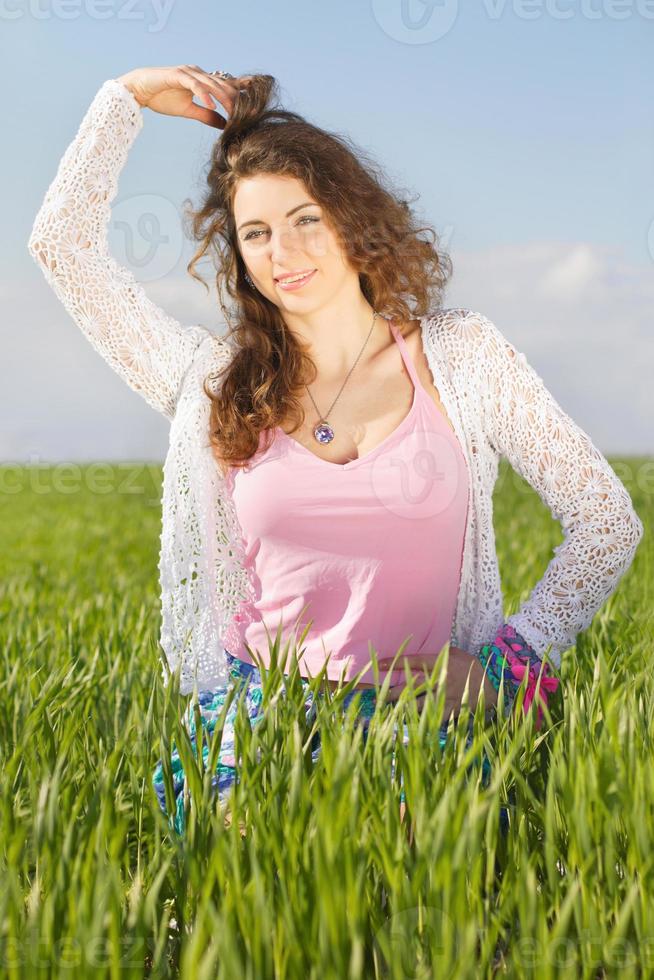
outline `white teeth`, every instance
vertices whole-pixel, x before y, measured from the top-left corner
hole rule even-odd
[[[297,276],[293,278],[281,279],[278,281],[282,284],[286,284],[295,282],[308,277],[312,273],[308,271],[308,273]]]

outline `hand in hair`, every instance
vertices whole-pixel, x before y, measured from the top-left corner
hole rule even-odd
[[[253,76],[242,76],[232,79],[222,79],[205,71],[194,65],[182,65],[175,67],[149,67],[135,69],[116,78],[129,89],[142,107],[147,107],[158,113],[195,119],[214,128],[224,129],[227,119],[215,109],[215,102],[220,103],[231,116],[240,90]],[[205,105],[199,105],[192,100],[194,96]]]

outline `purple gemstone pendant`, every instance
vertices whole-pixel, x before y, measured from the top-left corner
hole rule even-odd
[[[323,421],[314,430],[314,436],[317,441],[322,444],[326,444],[332,441],[334,437],[334,431],[327,423]]]

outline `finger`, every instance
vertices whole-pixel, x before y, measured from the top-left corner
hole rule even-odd
[[[246,75],[224,78],[212,72],[206,72],[202,69],[198,69],[210,78],[233,88],[237,91],[239,91],[253,80],[257,76],[253,75]],[[196,68],[199,66],[193,66]]]
[[[404,661],[400,660],[393,660],[392,658],[378,661],[378,666],[382,669],[388,669],[392,667],[394,671],[403,671],[404,667]],[[410,668],[417,664],[415,662],[410,660],[406,660]]]
[[[195,65],[183,66],[185,71],[194,78],[211,93],[212,97],[221,103],[230,115],[233,114],[235,101],[238,94],[238,86],[234,83],[238,80],[222,79],[212,75]]]
[[[226,126],[226,119],[221,114],[214,110],[198,105],[194,102],[191,102],[186,110],[183,114],[185,117],[195,119],[215,128],[222,129]]]
[[[233,89],[236,94],[246,88],[249,84],[256,76],[250,75],[237,76],[230,78],[222,78],[212,73],[206,73],[209,78]]]
[[[402,691],[406,689],[404,685],[393,685],[389,687],[387,694],[387,699],[393,702],[397,701],[402,693]]]
[[[398,700],[403,691],[407,690],[406,685],[393,685],[389,687],[387,694],[387,699],[394,702]],[[414,697],[417,703],[426,697],[427,692],[422,692]]]
[[[228,110],[233,115],[235,102],[240,93],[247,90],[248,86],[255,76],[240,76],[230,79],[222,79],[208,73],[208,78],[216,84],[218,93],[222,93],[231,100]],[[222,98],[221,103],[225,104]]]
[[[420,655],[406,656],[395,661],[401,669],[404,662],[408,663],[411,666],[424,666],[431,667],[439,661],[440,654],[418,654]],[[383,658],[378,661],[380,667],[385,667],[389,666],[394,662],[394,658]]]
[[[414,660],[410,659],[400,663],[396,663],[395,667],[393,667],[393,673],[404,673],[404,663],[408,665],[410,671],[418,673],[427,672],[431,673],[434,668],[436,661],[432,660],[418,658]],[[379,670],[388,670],[394,663],[390,660],[383,660],[379,662]]]
[[[189,89],[201,102],[203,102],[213,109],[215,105],[215,101],[219,101],[218,96],[214,96],[209,85],[207,83],[207,79],[201,77],[189,66],[182,65],[178,67],[177,71],[178,77],[183,85]]]
[[[195,119],[217,128],[223,128],[226,124],[226,118],[214,109],[215,103],[211,93],[206,86],[201,83],[192,72],[188,71],[185,66],[179,66],[178,71],[178,77],[180,81],[199,101],[204,102],[208,105],[208,109],[193,102],[189,104],[187,110],[183,113],[186,117]]]

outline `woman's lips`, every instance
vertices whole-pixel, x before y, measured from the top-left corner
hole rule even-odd
[[[311,280],[316,271],[315,269],[302,279],[287,283],[279,281],[276,283],[277,287],[285,291],[292,291],[301,288]]]

